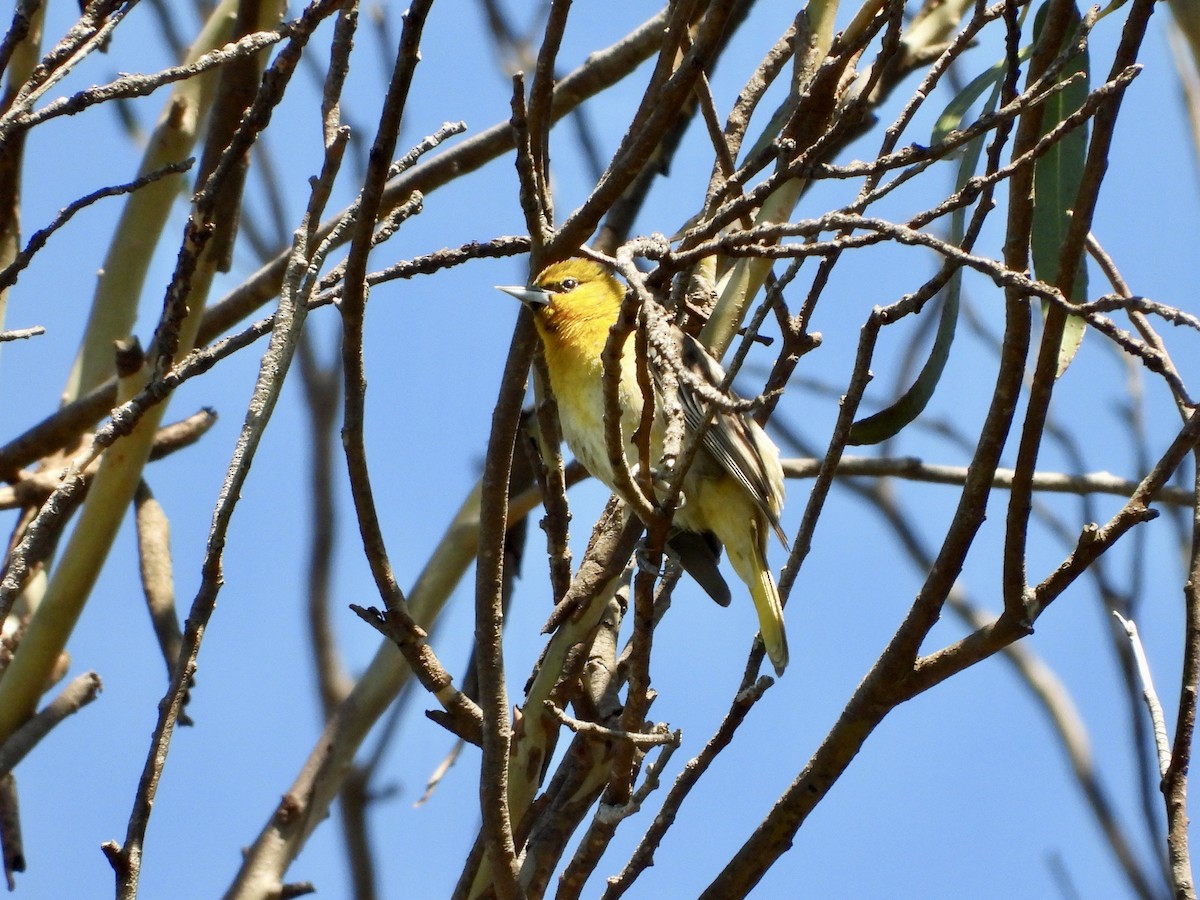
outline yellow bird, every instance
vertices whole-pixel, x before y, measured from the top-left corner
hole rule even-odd
[[[780,597],[766,561],[767,529],[772,528],[786,548],[787,541],[779,522],[785,486],[777,448],[755,421],[740,413],[719,408],[683,481],[682,498],[672,521],[677,530],[668,548],[719,603],[729,603],[728,589],[715,569],[716,555],[723,544],[738,575],[747,586],[754,601],[766,650],[778,675],[783,673],[789,659]],[[602,354],[612,325],[618,320],[625,289],[607,268],[588,259],[574,258],[550,265],[536,277],[531,287],[498,287],[533,309],[565,440],[576,457],[590,473],[615,491],[614,476],[605,445]],[[637,382],[635,341],[632,335],[624,342],[619,391],[623,435],[632,438],[643,411],[643,394]],[[716,390],[725,376],[721,368],[699,342],[677,328],[678,354],[684,366]],[[678,400],[684,416],[685,440],[701,426],[709,412],[708,404],[684,378],[678,379]],[[662,402],[657,402],[651,449],[656,461],[661,454],[666,421]],[[630,443],[625,453],[631,469],[638,464],[636,448]],[[656,390],[662,392],[662,378],[654,377]]]

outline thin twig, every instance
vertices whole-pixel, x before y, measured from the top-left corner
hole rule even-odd
[[[59,723],[96,699],[102,688],[101,678],[94,672],[87,672],[78,676],[68,684],[58,696],[12,734],[0,747],[0,775],[6,775]]]
[[[969,468],[926,463],[915,457],[864,457],[843,455],[836,466],[835,475],[839,477],[894,477],[913,481],[961,486],[967,482]],[[1031,483],[1034,491],[1083,495],[1100,494],[1128,497],[1136,490],[1140,482],[1120,478],[1104,471],[1076,475],[1044,471],[1035,473]],[[782,460],[785,476],[792,478],[813,478],[820,471],[820,460],[794,458]],[[1194,500],[1192,492],[1165,485],[1154,497],[1155,502],[1180,506],[1191,506]],[[993,473],[992,486],[1003,489],[1012,487],[1013,469],[997,468]]]
[[[1192,511],[1192,528],[1188,576],[1184,586],[1185,614],[1184,652],[1180,675],[1180,693],[1169,765],[1163,777],[1162,790],[1165,799],[1168,825],[1167,844],[1173,891],[1177,900],[1194,900],[1197,895],[1190,855],[1189,819],[1187,802],[1188,778],[1200,693],[1200,453],[1198,440],[1193,443],[1193,484],[1197,499]],[[1200,413],[1193,411],[1188,426],[1200,418]]]
[[[132,900],[137,894],[145,833],[172,736],[196,668],[200,647],[223,580],[223,554],[230,522],[263,435],[278,401],[307,313],[306,296],[300,292],[312,261],[311,231],[325,205],[341,158],[344,141],[327,149],[322,173],[314,180],[304,224],[296,232],[285,287],[239,437],[217,501],[202,566],[202,580],[188,615],[179,657],[168,689],[159,707],[159,716],[131,811],[124,845],[107,853],[117,875],[118,896]],[[322,18],[333,12],[334,6],[314,2],[300,19],[306,24],[274,62],[263,78],[263,88],[253,100],[252,108],[273,98],[277,103],[309,35]],[[258,121],[258,128],[266,124],[247,113],[242,125]],[[217,169],[229,158],[228,146]]]
[[[490,864],[490,879],[500,900],[515,900],[521,893],[508,791],[511,732],[503,658],[503,630],[504,536],[508,527],[508,485],[525,384],[536,341],[531,314],[523,307],[513,334],[492,421],[482,479],[478,560],[476,572],[475,625],[475,652],[480,705],[483,711],[482,758],[480,773],[480,797],[483,822],[482,836]]]
[[[562,78],[555,85],[552,113],[556,121],[590,97],[610,87],[630,73],[656,49],[661,41],[661,28],[666,15],[665,11],[657,14],[615,44],[591,55],[585,64]],[[400,176],[386,186],[383,196],[384,208],[389,209],[405,201],[418,189],[426,195],[455,179],[474,171],[514,148],[512,130],[506,119]],[[206,313],[199,340],[208,341],[250,314],[277,293],[287,261],[287,254],[282,254],[260,269]],[[340,213],[321,226],[320,235],[328,234],[344,216]]]
[[[37,252],[42,249],[53,234],[67,224],[77,212],[92,205],[101,199],[130,193],[170,175],[183,173],[189,170],[194,162],[194,157],[178,162],[169,164],[123,184],[102,188],[74,200],[56,214],[49,224],[35,232],[15,259],[0,272],[0,291],[15,283],[20,272],[28,266]],[[14,337],[0,336],[0,340],[10,340],[31,335],[22,333],[10,332]]]
[[[27,328],[10,330],[4,331],[0,331],[0,343],[19,340],[26,340],[44,334],[46,329],[42,326],[32,326]]]
[[[277,29],[249,34],[234,42],[204,55],[190,65],[169,67],[154,73],[142,75],[125,75],[107,84],[93,87],[56,100],[37,110],[32,110],[32,103],[36,98],[36,92],[19,98],[20,106],[16,105],[0,119],[0,139],[8,138],[15,131],[30,129],[48,120],[66,115],[74,115],[91,106],[112,100],[133,98],[148,95],[164,85],[194,77],[203,72],[231,61],[253,56],[275,44],[300,34],[306,26],[303,16],[283,24]]]
[[[1137,666],[1137,672],[1142,686],[1144,699],[1152,722],[1154,741],[1158,756],[1160,775],[1165,778],[1171,762],[1171,749],[1162,707],[1155,690],[1149,664],[1135,622],[1114,611],[1113,615],[1121,625],[1126,634],[1133,651]]]
[[[649,732],[628,732],[606,727],[597,723],[578,719],[569,715],[550,700],[546,700],[545,705],[554,717],[573,731],[599,741],[619,743],[627,743],[644,750],[656,746],[668,744],[678,747],[680,740],[680,732],[670,732],[665,726],[656,726]]]
[[[718,754],[729,744],[750,711],[775,680],[763,675],[749,687],[739,690],[718,729],[698,755],[686,764],[664,799],[661,809],[635,849],[622,871],[609,879],[602,900],[615,900],[625,894],[642,871],[653,864],[654,854],[666,832],[674,822],[682,804],[700,778],[708,769]]]

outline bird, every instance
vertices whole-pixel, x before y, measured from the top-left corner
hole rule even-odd
[[[670,327],[680,363],[693,376],[671,379],[684,420],[685,444],[711,413],[712,421],[684,478],[667,551],[674,549],[685,569],[722,605],[729,603],[729,591],[715,564],[722,545],[737,575],[744,582],[755,605],[765,649],[778,676],[790,661],[780,595],[766,560],[767,530],[773,530],[785,548],[789,545],[779,522],[784,500],[784,480],[779,450],[758,424],[730,403],[718,403],[715,412],[694,383],[698,380],[717,392],[725,377],[722,368],[701,343],[674,325]],[[626,288],[609,267],[590,259],[574,257],[547,265],[528,286],[496,286],[522,302],[532,311],[565,441],[577,460],[596,478],[621,497],[605,442],[602,354],[612,327],[619,319]],[[618,392],[623,434],[630,439],[625,455],[631,470],[637,470],[638,452],[631,440],[643,413],[644,397],[637,380],[635,341],[631,334],[623,343]],[[656,460],[661,454],[666,425],[662,366],[669,365],[660,354],[651,356],[649,367],[657,396],[651,450]]]

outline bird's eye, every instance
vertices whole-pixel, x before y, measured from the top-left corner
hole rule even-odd
[[[569,292],[575,289],[578,285],[578,281],[574,278],[565,278],[560,284],[560,288],[562,292]]]

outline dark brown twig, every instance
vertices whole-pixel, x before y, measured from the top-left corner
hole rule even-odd
[[[130,193],[167,176],[184,172],[191,168],[195,159],[188,159],[177,163],[173,163],[126,183],[103,188],[76,199],[58,212],[49,224],[34,233],[13,262],[0,271],[0,290],[4,290],[15,283],[20,272],[27,267],[37,252],[42,249],[53,234],[69,222],[77,212],[90,206],[101,199]]]
[[[763,676],[747,688],[740,689],[717,730],[699,754],[686,765],[665,797],[661,808],[651,825],[641,839],[622,871],[609,879],[602,900],[615,900],[626,893],[640,874],[653,863],[654,854],[666,832],[674,822],[684,801],[695,785],[711,765],[716,756],[731,742],[737,730],[753,707],[774,682],[771,678]]]
[[[447,716],[435,718],[460,738],[477,746],[481,745],[482,719],[480,708],[464,693],[454,687],[452,677],[440,664],[427,642],[427,635],[411,619],[396,615],[391,610],[382,612],[374,607],[366,608],[351,604],[351,610],[397,646],[406,657],[423,687],[443,705]]]

